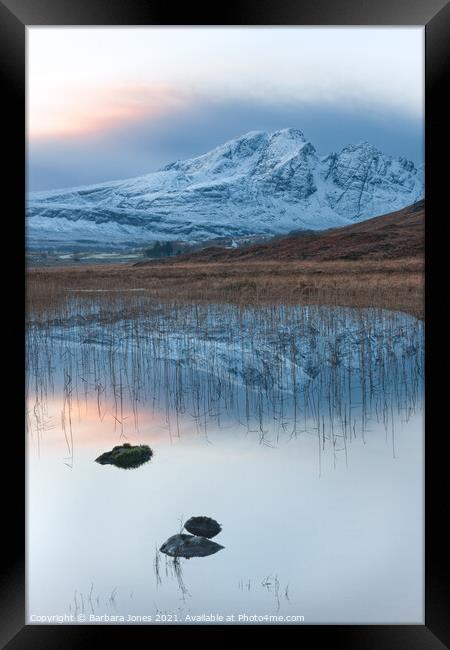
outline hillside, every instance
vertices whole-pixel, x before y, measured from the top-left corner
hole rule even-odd
[[[245,262],[269,260],[277,261],[300,260],[330,260],[397,259],[424,256],[424,237],[425,209],[423,200],[404,209],[340,228],[336,228],[316,233],[296,234],[276,239],[270,242],[236,249],[228,249],[216,247],[207,248],[199,252],[166,261],[170,263],[184,262],[225,262],[240,261]],[[140,262],[140,266],[152,262]]]

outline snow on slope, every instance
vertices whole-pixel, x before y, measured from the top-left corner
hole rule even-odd
[[[33,193],[29,195],[27,211],[27,234],[29,246],[39,246],[56,242],[112,247],[152,241],[180,239],[194,241],[222,236],[243,236],[253,234],[277,234],[299,229],[321,229],[339,226],[402,208],[423,197],[423,167],[416,168],[411,161],[386,155],[367,142],[345,147],[338,152],[320,158],[313,146],[298,129],[285,129],[272,133],[254,131],[226,143],[201,156],[169,164],[161,170],[138,178],[67,189]]]

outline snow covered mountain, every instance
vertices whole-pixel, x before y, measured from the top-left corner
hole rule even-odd
[[[225,236],[238,237],[255,234],[278,234],[301,229],[317,230],[344,225],[403,208],[422,198],[424,193],[423,165],[417,167],[405,158],[386,155],[367,142],[344,147],[340,152],[321,157],[299,129],[285,129],[271,133],[254,131],[225,143],[205,154],[188,160],[171,163],[159,171],[136,178],[68,189],[31,193],[28,198],[27,215],[27,244],[33,248],[72,243],[80,247],[115,248],[144,244],[153,240],[182,240],[195,241]]]

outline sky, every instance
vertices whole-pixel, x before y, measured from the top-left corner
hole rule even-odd
[[[62,188],[136,176],[155,171],[170,162],[199,155],[232,138],[253,130],[272,131],[289,127],[300,128],[322,156],[365,139],[389,154],[405,156],[418,164],[423,162],[424,109],[424,31],[422,27],[390,28],[232,27],[221,28],[109,27],[27,27],[27,186],[29,191]]]

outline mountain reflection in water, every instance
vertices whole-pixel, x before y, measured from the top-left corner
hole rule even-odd
[[[422,622],[422,612],[423,323],[409,316],[380,310],[278,306],[243,308],[227,305],[168,307],[155,305],[145,318],[110,322],[74,316],[50,325],[29,324],[27,342],[28,520],[28,615],[58,611],[93,613],[200,613],[204,611],[303,614],[306,622]],[[173,521],[184,520],[183,513],[215,515],[224,526],[220,541],[227,551],[198,559],[162,558],[157,550],[176,532]],[[151,462],[129,472],[93,462],[101,453],[123,443],[149,445],[154,453]]]

